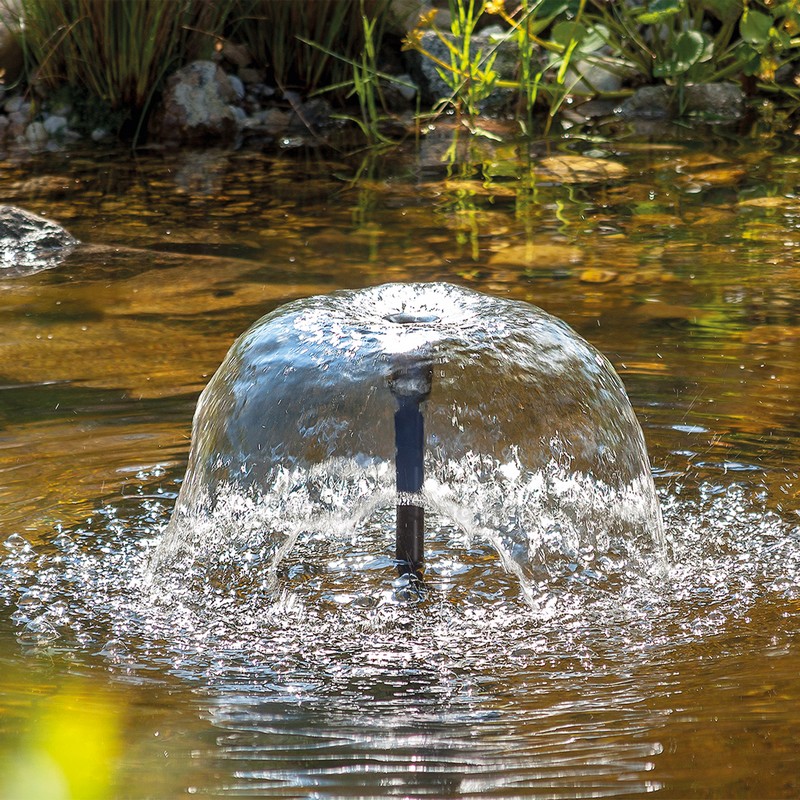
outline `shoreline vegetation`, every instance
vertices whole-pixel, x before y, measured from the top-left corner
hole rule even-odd
[[[732,122],[751,116],[769,133],[794,133],[800,106],[800,1],[740,0],[651,0],[643,3],[595,0],[366,0],[0,0],[0,105],[0,141],[38,147],[83,140],[125,140],[137,145],[231,145],[247,142],[280,147],[324,138],[329,130],[342,130],[366,145],[389,145],[415,135],[443,117],[487,138],[545,135],[567,124],[610,116],[658,119],[692,117],[708,122]]]

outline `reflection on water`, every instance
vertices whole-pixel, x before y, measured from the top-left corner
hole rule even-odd
[[[593,175],[579,162],[519,158],[520,149],[490,143],[453,169],[440,165],[433,141],[419,155],[387,156],[349,184],[361,164],[314,155],[210,154],[195,173],[191,155],[174,168],[158,155],[129,159],[57,154],[1,163],[6,199],[61,221],[79,240],[103,246],[77,249],[54,271],[0,281],[3,334],[0,352],[0,519],[0,762],[28,765],[26,770],[0,769],[0,797],[48,796],[34,781],[75,758],[62,734],[70,708],[86,708],[72,731],[107,730],[95,758],[118,765],[83,796],[175,797],[190,792],[208,796],[609,796],[657,791],[664,796],[796,796],[800,684],[795,636],[800,584],[797,509],[800,428],[797,419],[800,283],[796,265],[800,209],[794,196],[799,158],[788,144],[779,153],[679,142],[585,142],[578,138],[561,146],[560,155],[610,159],[623,167]],[[161,587],[145,581],[157,535],[167,523],[185,470],[190,422],[197,396],[237,335],[265,312],[296,297],[394,280],[445,280],[532,302],[565,319],[614,362],[643,424],[662,504],[671,560],[666,576],[646,566],[609,582],[568,581],[532,608],[489,548],[441,518],[430,546],[430,592],[416,603],[397,598],[385,540],[389,523],[378,508],[354,540],[345,530],[335,543],[310,531],[284,561],[277,580],[264,580],[254,551],[250,582],[193,573]]]

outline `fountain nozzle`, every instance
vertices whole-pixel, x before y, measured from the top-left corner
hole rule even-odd
[[[400,575],[413,575],[421,580],[424,562],[424,508],[419,497],[424,481],[424,420],[419,406],[428,396],[431,390],[433,368],[431,360],[426,354],[409,354],[395,358],[393,371],[389,379],[389,387],[398,403],[394,418],[395,425],[397,505],[396,534],[396,557]]]

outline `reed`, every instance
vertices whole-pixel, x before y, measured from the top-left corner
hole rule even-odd
[[[316,0],[238,0],[235,14],[237,22],[236,35],[246,45],[256,64],[267,69],[275,83],[280,87],[311,93],[325,86],[343,87],[352,81],[352,62],[360,62],[365,43],[365,31],[362,16],[374,20],[387,4],[386,0]],[[374,38],[378,28],[370,32]],[[334,93],[342,94],[340,87]]]
[[[204,51],[211,52],[229,14],[230,2],[211,0],[66,0],[21,0],[15,32],[23,47],[30,82],[45,93],[63,86],[78,88],[103,101],[113,110],[126,109],[133,117],[145,112],[155,92],[169,73]],[[4,16],[11,17],[10,7]]]

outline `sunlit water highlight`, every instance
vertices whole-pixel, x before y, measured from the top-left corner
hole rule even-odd
[[[35,548],[15,534],[3,543],[1,599],[16,606],[14,618],[23,647],[63,654],[76,663],[101,658],[114,673],[145,681],[167,674],[208,686],[211,719],[226,734],[209,757],[242,761],[238,784],[225,790],[284,794],[293,787],[334,796],[346,787],[388,794],[411,791],[447,795],[549,791],[559,797],[643,792],[659,786],[646,778],[651,758],[659,752],[660,713],[643,701],[655,690],[651,678],[637,678],[711,637],[730,638],[764,602],[791,603],[800,597],[798,526],[766,510],[752,488],[705,484],[694,499],[682,500],[677,486],[661,492],[672,559],[666,573],[655,554],[639,571],[607,576],[584,569],[531,600],[487,544],[465,542],[459,529],[440,520],[430,543],[429,591],[414,600],[396,593],[390,559],[379,555],[394,520],[377,512],[345,548],[339,539],[318,535],[301,538],[270,581],[253,561],[249,584],[241,567],[232,586],[229,573],[199,570],[154,583],[148,568],[172,501],[145,499],[127,517],[106,506],[86,526],[58,533],[49,545]]]
[[[223,736],[204,757],[238,765],[219,794],[429,794],[439,796],[545,794],[556,797],[638,794],[661,787],[647,776],[661,750],[662,711],[651,700],[670,690],[670,661],[712,639],[732,639],[771,594],[770,605],[793,604],[800,596],[798,526],[769,510],[758,485],[704,483],[683,498],[679,482],[661,486],[664,531],[652,483],[637,424],[629,441],[614,428],[609,439],[640,448],[623,467],[612,458],[602,476],[574,466],[558,449],[487,448],[491,438],[462,424],[470,405],[446,401],[447,423],[462,435],[452,456],[444,445],[434,402],[427,408],[435,443],[421,500],[428,511],[425,591],[410,591],[406,578],[397,578],[391,553],[395,495],[390,451],[341,452],[334,446],[317,461],[285,425],[280,432],[288,467],[266,461],[241,471],[235,457],[226,462],[227,477],[210,485],[196,455],[179,495],[171,482],[126,508],[103,507],[83,526],[58,531],[36,548],[17,533],[5,539],[0,567],[0,600],[15,607],[12,617],[22,648],[90,665],[99,661],[125,680],[158,682],[169,676],[204,688],[207,715]],[[565,328],[558,328],[582,358],[603,371],[605,362]],[[591,419],[630,408],[603,393]],[[390,418],[392,397],[386,391],[375,419]],[[410,330],[429,349],[432,331]],[[230,478],[260,474],[266,486]],[[213,426],[203,430],[214,444],[224,441]],[[332,342],[310,330],[323,351]],[[248,358],[239,345],[232,352],[239,363]],[[228,387],[239,380],[222,366]],[[476,358],[454,370],[468,373]],[[160,476],[142,472],[142,485]],[[576,424],[569,440],[584,435]]]

